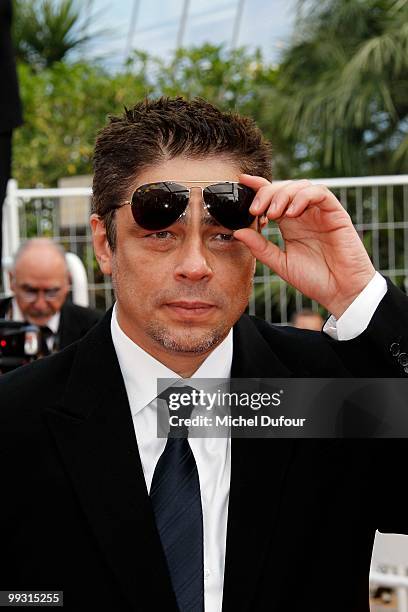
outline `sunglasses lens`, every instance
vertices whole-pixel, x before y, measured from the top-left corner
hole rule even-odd
[[[159,182],[140,186],[134,193],[132,199],[131,208],[133,216],[137,224],[147,230],[161,230],[166,228],[173,224],[181,215],[186,209],[189,199],[189,191],[182,185],[170,182]]]
[[[256,193],[250,188],[244,185],[237,183],[230,183],[226,182],[208,186],[203,190],[205,203],[208,211],[220,224],[227,228],[232,230],[247,227],[251,224],[255,217],[248,212]]]

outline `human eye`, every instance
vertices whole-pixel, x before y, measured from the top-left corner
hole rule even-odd
[[[146,237],[155,240],[169,240],[174,235],[170,232],[165,230],[161,231],[160,231],[148,234]]]
[[[50,298],[52,298],[56,297],[59,293],[61,289],[56,287],[55,288],[51,288],[45,291],[46,296]]]
[[[235,239],[232,233],[218,233],[214,235],[214,239],[220,242],[231,242],[235,240]]]
[[[29,285],[22,285],[21,288],[22,291],[27,294],[31,296],[33,295],[37,295],[38,291],[36,288],[32,287]]]

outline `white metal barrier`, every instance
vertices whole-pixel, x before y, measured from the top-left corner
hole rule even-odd
[[[79,256],[85,265],[90,305],[104,309],[110,306],[113,298],[110,278],[104,278],[98,269],[93,255],[89,223],[83,220],[89,213],[91,189],[82,187],[74,188],[19,189],[15,181],[10,180],[4,210],[4,262],[6,267],[20,242],[34,235],[47,235],[63,245],[66,250]],[[314,179],[312,183],[325,185],[334,191],[350,214],[356,228],[364,242],[376,268],[401,285],[408,286],[408,175]],[[266,266],[258,262],[254,283],[254,290],[249,305],[249,312],[273,322],[286,324],[292,312],[308,306],[317,311],[318,306],[289,286]],[[64,202],[70,204],[75,201],[87,202],[87,211],[81,217],[80,225],[75,225],[75,206],[64,206]],[[272,224],[264,232],[270,239],[281,245],[280,232],[276,225]],[[81,295],[85,292],[83,274],[77,277],[74,269],[72,283],[81,285]],[[28,217],[36,227],[29,227]],[[65,218],[71,214],[72,220]]]
[[[89,305],[89,298],[87,276],[85,267],[78,255],[68,252],[66,254],[66,259],[71,279],[72,302],[81,306],[88,307]]]

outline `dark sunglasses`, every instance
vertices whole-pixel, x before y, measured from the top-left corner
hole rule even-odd
[[[237,182],[217,182],[204,187],[197,185],[189,187],[176,181],[165,181],[161,182],[143,184],[135,190],[130,201],[123,202],[130,205],[133,216],[137,224],[147,230],[163,230],[171,225],[184,214],[188,205],[192,188],[201,188],[205,210],[223,227],[233,230],[247,227],[251,224],[255,217],[248,212],[255,195],[254,190]],[[190,184],[204,183],[207,181],[185,181]]]

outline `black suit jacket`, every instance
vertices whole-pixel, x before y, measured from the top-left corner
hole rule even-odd
[[[0,89],[0,132],[8,132],[22,123],[22,113],[18,87],[14,53],[11,36],[12,4],[12,0],[0,0],[0,72],[2,85]]]
[[[125,388],[110,334],[110,313],[81,340],[57,354],[0,377],[0,483],[2,494],[0,505],[0,589],[64,590],[65,611],[177,611],[147,492]],[[407,440],[348,440],[232,439],[231,470],[223,608],[224,612],[299,612],[304,610],[344,612],[368,611],[368,576],[375,529],[408,533],[406,506],[377,490],[374,483],[385,479],[391,492],[401,465],[406,464]],[[244,314],[234,328],[233,377],[347,376],[398,376],[406,374],[389,349],[393,342],[408,353],[408,298],[391,286],[367,329],[358,339],[337,344],[323,334],[273,326]]]
[[[61,308],[61,316],[58,330],[59,344],[60,350],[83,337],[101,318],[102,313],[90,308],[86,308],[72,303],[68,299]],[[0,301],[0,318],[4,318],[8,312],[12,298],[6,298]]]

